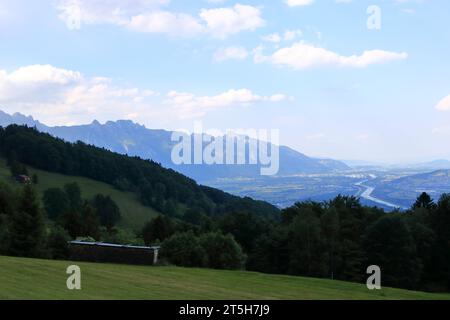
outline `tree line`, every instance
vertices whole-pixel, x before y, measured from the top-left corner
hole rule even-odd
[[[161,253],[172,263],[187,266],[204,266],[201,258],[191,259],[193,255],[202,256],[201,239],[212,232],[224,235],[230,235],[242,249],[245,258],[244,269],[267,273],[306,276],[357,282],[365,282],[368,276],[366,272],[368,266],[377,265],[381,268],[383,285],[409,289],[431,291],[450,291],[450,194],[443,194],[435,203],[428,194],[422,193],[410,210],[405,212],[395,211],[387,213],[381,208],[363,206],[356,197],[339,196],[330,201],[320,202],[301,202],[281,211],[279,219],[272,219],[247,211],[230,212],[211,220],[193,224],[161,216],[148,223],[142,231],[143,240],[148,244],[162,240],[162,248],[171,248]],[[235,267],[239,265],[243,256],[235,255]],[[223,254],[228,255],[227,246],[223,245]]]

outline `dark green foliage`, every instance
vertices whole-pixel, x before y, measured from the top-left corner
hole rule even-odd
[[[367,257],[367,261],[366,265],[377,265],[381,268],[383,281],[387,286],[410,288],[415,288],[419,281],[421,269],[421,265],[420,261],[417,257],[416,247],[411,233],[403,218],[398,214],[383,216],[376,223],[369,227],[364,238],[364,244]]]
[[[207,257],[206,253],[204,249],[201,245],[199,239],[195,236],[193,232],[187,232],[185,233],[178,233],[166,240],[162,244],[161,251],[163,258],[167,259],[171,263],[179,266],[190,267],[203,267],[207,265]]]
[[[97,211],[89,202],[85,201],[82,207],[81,216],[83,223],[83,230],[84,228],[83,236],[91,237],[98,240],[101,238],[100,227],[100,220]]]
[[[450,288],[450,194],[443,194],[439,200],[436,209],[430,212],[430,224],[435,233],[436,239],[432,251],[431,270],[432,280],[434,283],[433,287],[438,287],[438,289],[447,290]]]
[[[200,207],[193,207],[195,208],[191,208],[186,211],[183,217],[183,221],[195,225],[200,225],[205,215],[203,211]]]
[[[20,175],[27,175],[28,173],[27,169],[23,164],[19,162],[16,151],[12,151],[8,153],[7,158],[7,164],[10,169],[12,177],[16,177]]]
[[[135,245],[140,246],[144,245],[144,241],[135,234],[134,232],[116,227],[115,227],[110,230],[106,230],[104,227],[101,231],[102,235],[101,236],[102,241],[108,243],[124,245]]]
[[[9,186],[3,183],[0,183],[0,215],[4,215],[9,216],[14,212],[14,208],[16,204],[17,198],[16,200],[17,196],[9,187]]]
[[[162,251],[163,257],[167,259],[170,263],[180,266],[191,267],[205,267],[217,269],[227,269],[232,270],[244,268],[246,257],[240,246],[230,234],[226,236],[219,232],[213,232],[207,233],[197,236],[192,231],[176,233],[162,243]]]
[[[207,259],[207,265],[209,268],[234,270],[244,268],[246,256],[243,253],[241,248],[231,235],[226,236],[218,232],[210,233],[202,235],[199,239],[200,244],[205,251]]]
[[[84,235],[85,231],[85,228],[83,218],[81,212],[77,211],[72,211],[70,210],[65,213],[61,216],[60,216],[58,220],[58,224],[64,228],[69,234],[72,239],[74,239],[81,236],[86,236]]]
[[[159,215],[159,216],[153,219],[143,227],[142,234],[143,238],[146,245],[151,245],[158,241],[164,241],[175,233],[175,227],[174,223],[171,219],[166,216]]]
[[[57,219],[69,210],[70,207],[68,195],[62,189],[58,188],[52,188],[45,191],[43,197],[43,201],[44,207],[47,213],[47,217],[50,219],[55,220]]]
[[[99,194],[94,197],[92,201],[92,205],[96,210],[99,217],[100,223],[101,225],[106,227],[110,229],[115,226],[120,219],[121,215],[120,210],[116,203],[112,200],[110,196],[106,196]]]
[[[256,239],[262,234],[267,232],[269,224],[273,221],[263,218],[258,215],[259,214],[243,211],[226,214],[219,220],[219,229],[223,231],[226,234],[232,234],[236,240],[240,243],[245,252],[252,252],[254,249]]]
[[[17,210],[10,218],[8,254],[16,256],[33,257],[42,257],[44,253],[45,236],[44,229],[44,219],[34,190],[30,185],[26,185],[23,190],[19,200]]]
[[[436,206],[436,205],[430,195],[429,195],[425,192],[423,192],[417,199],[412,209],[424,208],[429,210],[435,208]]]
[[[288,229],[282,226],[277,226],[269,231],[267,234],[260,235],[255,242],[255,247],[254,251],[250,253],[248,260],[247,267],[250,270],[276,274],[287,274],[288,272],[290,252],[289,247]]]
[[[2,254],[6,254],[8,250],[9,232],[9,221],[8,216],[4,214],[0,214],[0,255]]]
[[[59,226],[55,226],[51,231],[48,237],[47,242],[47,247],[51,258],[61,260],[67,259],[69,256],[68,242],[70,239],[70,237],[66,230]]]
[[[317,277],[326,275],[327,270],[325,260],[324,242],[321,236],[321,232],[320,219],[316,216],[312,210],[305,210],[295,217],[289,229],[289,239],[290,259],[288,272],[294,275],[298,274]]]
[[[78,184],[76,183],[72,183],[64,185],[64,189],[68,202],[69,209],[73,211],[79,211],[81,207],[82,203],[81,190]]]

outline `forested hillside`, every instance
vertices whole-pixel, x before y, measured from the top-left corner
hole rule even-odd
[[[200,186],[194,181],[173,170],[164,168],[158,163],[141,159],[137,157],[132,158],[79,142],[75,143],[69,143],[28,127],[14,125],[0,130],[0,154],[11,161],[15,161],[47,171],[68,175],[85,177],[110,184],[120,190],[132,192],[138,195],[142,203],[168,215],[182,217],[188,208],[194,209],[201,215],[208,216],[223,213],[232,210],[248,209],[263,215],[276,215],[278,210],[268,203],[239,198],[217,190]]]

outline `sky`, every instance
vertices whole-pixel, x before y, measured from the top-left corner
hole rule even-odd
[[[195,122],[200,121],[205,129],[279,129],[281,143],[311,156],[350,160],[365,160],[393,163],[417,162],[450,157],[450,2],[446,0],[209,0],[188,1],[184,0],[0,0],[0,110],[10,113],[21,112],[49,125],[70,125],[112,120],[129,119],[153,129],[192,130]]]

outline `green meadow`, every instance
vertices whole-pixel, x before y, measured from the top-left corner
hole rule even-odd
[[[387,288],[377,291],[369,291],[365,285],[344,282],[310,278],[274,275],[240,271],[228,271],[171,267],[132,266],[31,259],[6,257],[0,256],[0,299],[137,299],[141,300],[192,299],[239,299],[287,299],[291,300],[330,299],[348,300],[353,299],[375,300],[386,299],[450,299],[450,295],[442,294],[434,294]],[[81,290],[69,291],[66,286],[67,275],[66,268],[74,263],[81,268]]]

